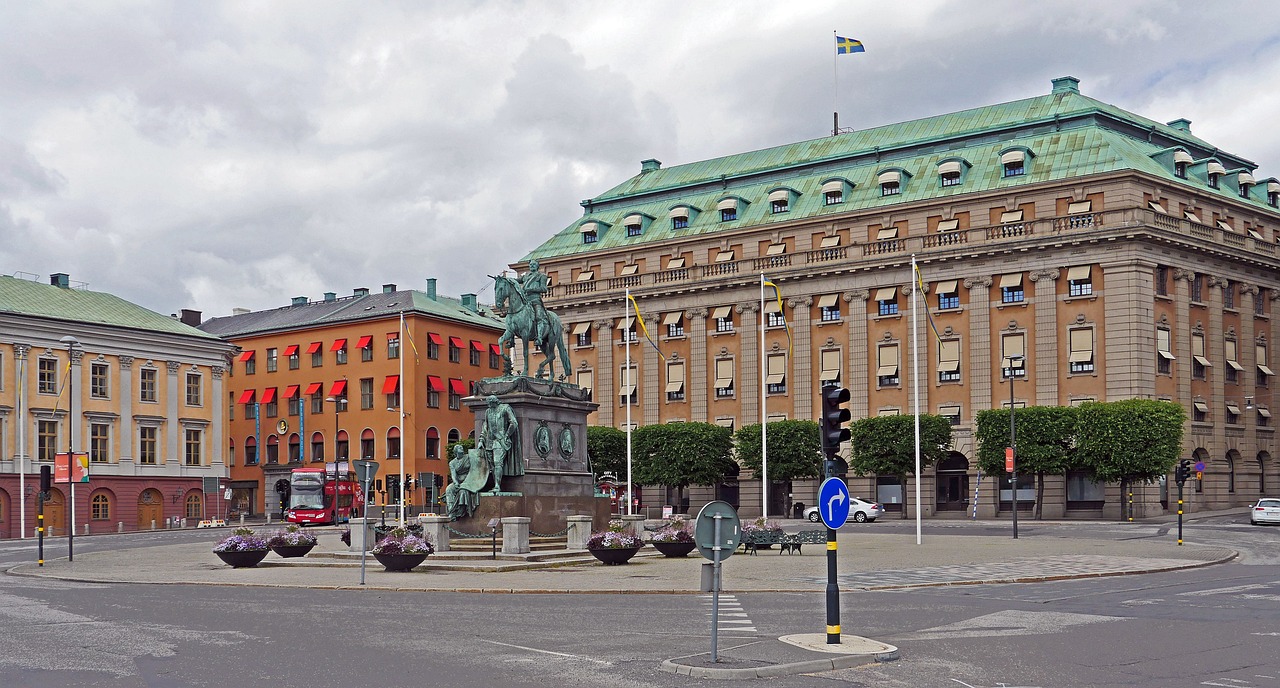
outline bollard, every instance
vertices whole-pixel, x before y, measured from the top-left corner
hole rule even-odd
[[[157,526],[157,523],[155,519],[151,519],[150,524],[150,530],[155,531]]]
[[[119,533],[123,533],[124,531],[124,526],[123,522],[118,522],[117,525],[117,532]]]
[[[84,527],[84,535],[87,535],[86,536],[90,534],[90,524],[85,522]]]
[[[243,513],[239,515],[239,526],[243,526],[245,522],[245,516]]]
[[[179,523],[181,528],[186,528],[187,526],[187,520],[185,517],[180,519]]]
[[[271,518],[271,514],[268,512],[266,515],[266,525],[271,525],[272,521]]]

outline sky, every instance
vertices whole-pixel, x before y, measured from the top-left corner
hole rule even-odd
[[[434,277],[442,294],[492,296],[488,278],[582,216],[580,203],[639,173],[641,160],[655,158],[669,166],[830,135],[833,108],[844,126],[860,129],[1045,94],[1056,76],[1075,75],[1084,94],[1158,121],[1188,118],[1195,136],[1259,164],[1259,179],[1280,174],[1280,3],[1149,0],[777,1],[501,2],[492,0],[413,2],[95,0],[0,3],[0,273],[48,281],[49,273],[68,272],[74,285],[111,293],[161,313],[198,309],[206,318],[286,306],[292,297],[394,285],[421,290]],[[833,35],[861,39],[867,52],[835,58]]]

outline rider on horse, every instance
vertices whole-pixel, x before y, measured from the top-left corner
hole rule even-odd
[[[515,280],[514,283],[521,294],[532,308],[534,315],[533,319],[536,329],[536,342],[544,342],[547,335],[547,312],[543,303],[543,295],[549,290],[549,280],[547,275],[540,271],[540,266],[537,258],[532,258],[529,264],[529,271]]]

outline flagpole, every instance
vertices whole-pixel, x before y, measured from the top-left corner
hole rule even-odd
[[[838,51],[834,45],[838,37],[837,31],[833,30],[833,43],[828,47],[832,50],[833,64],[833,136],[838,135],[838,72],[837,68],[838,56]]]
[[[920,427],[919,379],[917,311],[919,281],[915,255],[911,254],[911,274],[912,316],[911,323],[913,358],[913,387],[915,458],[915,476],[916,544],[920,545],[922,540],[921,527],[921,460]]]
[[[769,483],[767,453],[767,391],[766,380],[765,311],[764,289],[765,281],[764,273],[760,272],[760,357],[759,361],[761,378],[761,409],[760,413],[762,438],[762,516],[767,519],[769,504]]]
[[[20,474],[20,483],[19,490],[21,502],[20,519],[20,539],[26,539],[26,523],[25,516],[27,507],[25,481],[27,458],[27,451],[25,430],[26,426],[26,395],[27,391],[26,370],[27,356],[30,350],[28,347],[28,352],[18,359],[18,382],[19,386],[17,397],[18,410],[17,414],[18,426],[18,451]]]
[[[398,382],[400,394],[399,403],[399,430],[400,434],[399,461],[400,468],[399,483],[399,521],[401,526],[405,526],[405,471],[404,456],[406,451],[407,441],[405,429],[405,395],[404,354],[402,345],[398,351],[399,365],[399,378]],[[405,330],[404,310],[400,309],[399,336],[403,342]]]
[[[626,412],[626,441],[627,463],[627,515],[634,515],[634,502],[632,476],[632,431],[630,393],[628,393],[625,400]],[[625,355],[623,368],[626,372],[624,388],[632,381],[630,350],[630,327],[624,329]],[[625,289],[623,325],[629,316],[630,303],[631,299],[629,289]]]

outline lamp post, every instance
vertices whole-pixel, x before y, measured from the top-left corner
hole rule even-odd
[[[338,483],[339,471],[339,455],[338,446],[340,430],[339,425],[339,412],[345,401],[344,397],[330,396],[325,399],[325,401],[333,404],[334,410],[335,426],[334,435],[334,482],[332,502],[333,510],[333,522],[335,526],[340,525],[340,518],[338,506],[339,487]],[[328,479],[326,469],[326,480]]]
[[[1009,454],[1010,460],[1011,490],[1013,511],[1012,515],[1013,539],[1018,539],[1018,505],[1017,484],[1016,435],[1014,389],[1014,383],[1019,369],[1025,371],[1025,358],[1021,355],[1008,356],[1010,400],[1010,450]]]
[[[76,523],[75,518],[75,472],[72,465],[75,460],[74,445],[75,418],[74,413],[74,376],[72,372],[72,365],[75,349],[80,346],[79,340],[70,334],[61,338],[60,342],[66,345],[68,350],[68,468],[68,514],[70,522],[68,532],[68,561],[73,562],[73,546]]]

